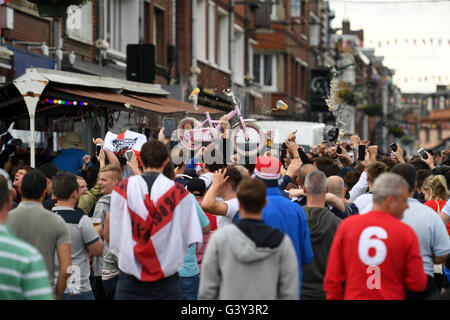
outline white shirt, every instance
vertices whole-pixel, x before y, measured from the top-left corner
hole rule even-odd
[[[442,212],[449,216],[450,216],[450,201],[447,201],[445,205],[442,209]]]
[[[365,211],[368,206],[372,204],[373,200],[373,194],[371,193],[365,193],[356,198],[353,202],[358,208],[360,214],[364,214],[368,212],[370,211]]]
[[[239,203],[237,198],[233,198],[233,199],[225,201],[223,202],[227,204],[227,206],[228,206],[226,215],[224,216],[217,216],[217,228],[220,228],[226,225],[231,224],[234,217],[239,210]]]
[[[368,185],[367,177],[367,173],[365,170],[361,175],[359,180],[353,187],[350,191],[349,193],[350,195],[350,201],[354,201],[357,197],[363,194],[367,191]]]

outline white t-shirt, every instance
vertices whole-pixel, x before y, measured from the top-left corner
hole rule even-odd
[[[226,225],[231,224],[234,217],[239,210],[239,203],[237,198],[233,198],[233,199],[225,201],[223,202],[228,205],[227,212],[225,216],[217,216],[217,228],[220,228]]]

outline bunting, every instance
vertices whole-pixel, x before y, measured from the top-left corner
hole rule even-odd
[[[384,46],[389,46],[410,45],[414,44],[415,46],[419,45],[428,46],[437,46],[442,47],[443,42],[443,38],[436,38],[438,39],[432,38],[415,38],[411,39],[407,38],[403,39],[403,42],[399,41],[402,39],[396,38],[391,38],[389,39],[369,39],[366,43],[372,44],[376,43],[378,46],[380,48]],[[450,47],[450,39],[447,39],[448,44]]]

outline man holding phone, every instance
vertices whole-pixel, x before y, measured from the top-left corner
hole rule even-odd
[[[174,119],[172,118],[165,118],[164,121],[164,137],[167,138],[171,138],[174,128]]]

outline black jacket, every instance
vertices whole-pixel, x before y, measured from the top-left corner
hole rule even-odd
[[[337,228],[342,220],[340,219],[327,208],[306,207],[306,205],[303,209],[306,215],[309,227],[311,243],[314,254],[313,261],[309,264],[303,266],[303,277],[301,293],[301,299],[310,300],[325,300],[326,295],[323,289],[323,285],[327,264],[327,259]]]

